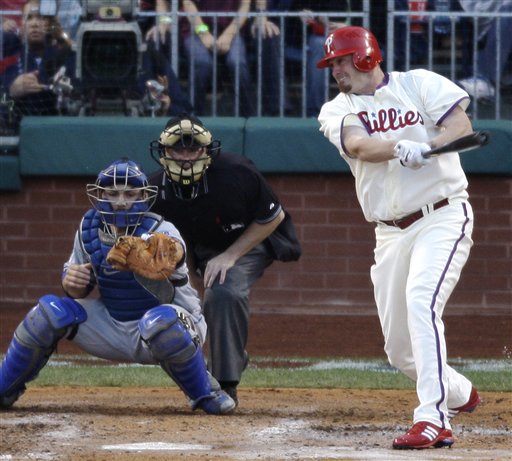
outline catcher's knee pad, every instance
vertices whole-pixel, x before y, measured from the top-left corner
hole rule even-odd
[[[194,407],[202,399],[210,396],[212,390],[201,348],[195,339],[196,335],[191,328],[190,322],[182,313],[176,311],[171,305],[161,305],[150,310],[139,320],[139,329],[141,336],[150,349],[153,356],[167,373],[194,402]]]
[[[63,298],[52,295],[45,295],[39,299],[38,303],[27,315],[23,321],[18,327],[15,333],[19,340],[28,346],[47,348],[55,346],[56,342],[65,336],[69,328],[84,322],[87,318],[87,314],[83,307],[76,301],[70,298]]]
[[[45,365],[59,340],[65,336],[69,328],[86,320],[87,314],[80,304],[69,298],[62,298],[52,295],[47,295],[40,298],[39,302],[27,315],[17,328],[8,350],[0,368],[0,396],[8,395],[24,387],[25,383],[35,378],[39,372]]]

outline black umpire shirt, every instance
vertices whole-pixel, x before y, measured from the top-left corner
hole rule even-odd
[[[252,162],[241,155],[221,152],[212,162],[200,183],[199,195],[193,199],[184,199],[177,197],[171,184],[163,171],[155,173],[150,177],[150,183],[159,187],[158,197],[151,211],[159,214],[176,226],[189,245],[205,247],[216,252],[221,252],[228,248],[246,229],[254,221],[261,224],[268,223],[277,217],[282,208],[274,192]]]

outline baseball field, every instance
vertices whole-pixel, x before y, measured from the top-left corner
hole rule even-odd
[[[506,391],[480,389],[483,402],[473,414],[460,414],[452,421],[456,443],[451,449],[431,449],[420,451],[398,451],[390,449],[392,439],[409,428],[417,397],[411,384],[390,390],[387,377],[391,371],[385,366],[378,321],[374,316],[271,315],[253,314],[249,347],[252,359],[239,390],[240,405],[233,415],[217,417],[191,411],[182,393],[172,384],[140,386],[118,382],[120,378],[103,378],[102,386],[90,386],[88,376],[64,385],[51,382],[68,370],[72,374],[88,362],[88,356],[81,355],[70,343],[63,342],[49,364],[10,411],[0,413],[1,448],[0,460],[83,460],[106,461],[159,460],[461,460],[511,460],[512,395],[510,382],[502,383]],[[471,378],[475,372],[490,373],[495,369],[505,370],[505,379],[510,380],[511,317],[489,316],[478,318],[456,316],[446,318],[449,355]],[[4,352],[16,324],[24,313],[1,312],[0,344]],[[158,367],[134,367],[137,373],[142,374],[162,376]],[[358,381],[361,368],[372,369],[374,382]],[[326,373],[339,377],[338,383],[323,385]],[[113,365],[101,364],[84,370],[92,374],[100,367]],[[129,367],[113,364],[121,374]]]

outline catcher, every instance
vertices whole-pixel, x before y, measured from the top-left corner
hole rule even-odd
[[[44,295],[18,326],[0,368],[0,409],[10,408],[26,389],[25,384],[37,377],[62,338],[72,341],[87,353],[108,360],[160,365],[189,398],[192,409],[200,408],[209,414],[225,414],[234,411],[235,403],[220,387],[216,381],[207,371],[202,349],[206,334],[206,325],[197,293],[189,283],[184,243],[176,228],[160,216],[149,211],[156,197],[156,187],[148,185],[148,180],[137,164],[127,159],[117,160],[100,172],[95,183],[87,185],[87,196],[94,207],[85,213],[75,237],[73,250],[69,259],[64,265],[62,285],[67,296]],[[88,297],[96,286],[99,293],[99,298]]]

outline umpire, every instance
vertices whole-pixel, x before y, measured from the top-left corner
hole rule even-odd
[[[289,261],[299,259],[301,250],[291,219],[266,181],[251,161],[241,155],[221,152],[221,145],[199,119],[186,114],[169,120],[159,139],[151,142],[150,153],[164,170],[151,175],[150,182],[160,188],[153,210],[173,222],[185,238],[196,271],[203,279],[204,288],[203,309],[208,328],[208,368],[224,390],[237,402],[237,387],[248,361],[246,349],[249,325],[249,298],[251,287],[274,260]]]

